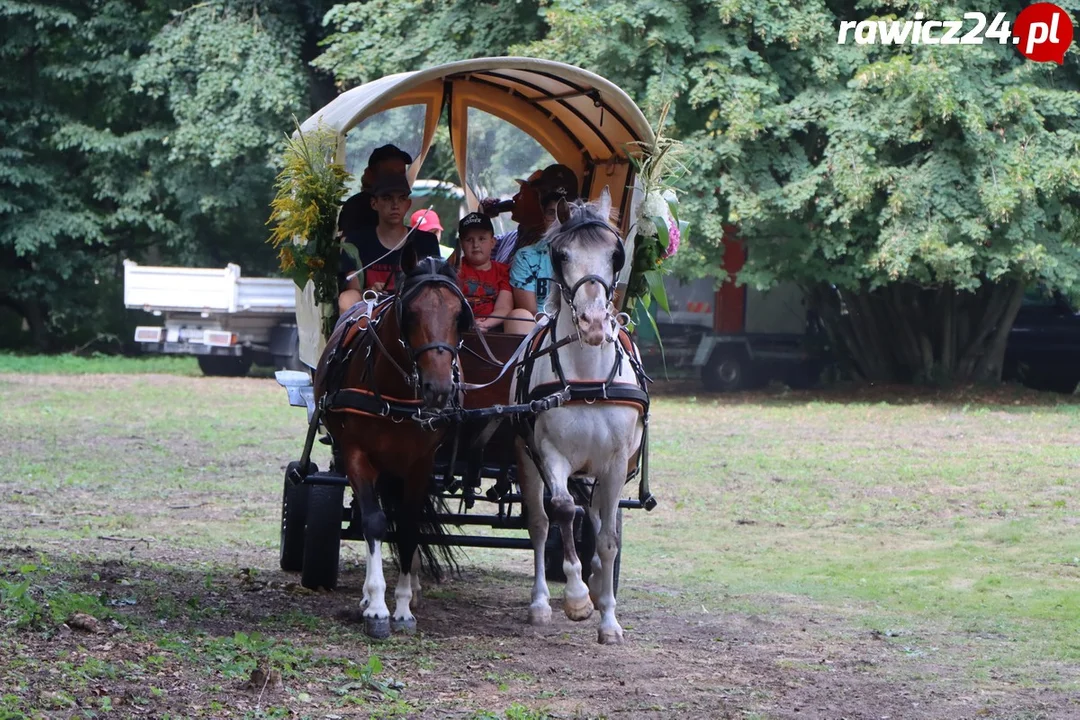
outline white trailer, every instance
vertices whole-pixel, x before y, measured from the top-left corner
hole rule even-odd
[[[130,260],[124,260],[124,300],[126,308],[142,310],[162,319],[163,325],[137,326],[134,339],[148,352],[196,355],[204,375],[245,375],[253,363],[300,370],[295,319],[296,285],[289,279],[241,277],[241,268],[234,264],[218,269],[142,266]]]

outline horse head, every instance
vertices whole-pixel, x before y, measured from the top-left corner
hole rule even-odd
[[[429,257],[417,260],[412,252],[405,251],[402,258],[402,273],[396,280],[397,296],[396,305],[402,343],[413,365],[413,382],[428,409],[442,409],[458,394],[460,374],[457,360],[463,333],[473,326],[473,314],[458,285],[457,277],[452,266],[441,258]]]
[[[595,346],[614,340],[613,299],[618,275],[625,261],[625,251],[622,237],[610,221],[611,201],[609,191],[605,188],[599,201],[592,203],[559,201],[557,209],[558,222],[553,225],[547,234],[556,284],[560,286],[563,301],[571,312],[575,328],[583,342]]]

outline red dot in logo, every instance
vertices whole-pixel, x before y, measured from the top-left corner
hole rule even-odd
[[[1063,9],[1052,3],[1036,3],[1026,8],[1019,13],[1013,27],[1013,43],[1017,45],[1022,55],[1029,59],[1039,62],[1053,62],[1063,64],[1064,53],[1073,40],[1074,30],[1071,18]]]

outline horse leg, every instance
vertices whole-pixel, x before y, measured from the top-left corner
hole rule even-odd
[[[518,478],[527,512],[529,533],[534,552],[534,583],[529,611],[529,621],[531,625],[540,626],[549,624],[551,620],[550,596],[545,574],[545,546],[548,533],[549,521],[544,509],[544,484],[531,458],[522,448],[519,440],[518,465]]]
[[[366,603],[363,608],[365,634],[377,639],[387,638],[390,634],[389,613],[385,600],[386,587],[382,565],[381,546],[387,530],[386,518],[379,504],[375,489],[375,484],[378,474],[362,451],[351,449],[345,457],[347,474],[354,488],[361,512],[361,526],[363,530],[367,552],[365,581],[363,591]]]
[[[413,634],[416,629],[416,619],[409,608],[413,598],[413,561],[419,554],[414,531],[411,538],[401,538],[398,542],[399,563],[401,569],[395,591],[396,606],[391,619],[391,629],[395,632],[401,632],[407,634]],[[405,534],[399,522],[398,533]]]
[[[422,591],[420,579],[421,565],[420,553],[414,553],[411,571],[412,589],[412,606],[418,608],[422,601]]]
[[[391,621],[392,630],[409,634],[415,633],[417,622],[409,607],[413,599],[414,577],[418,591],[420,524],[430,490],[430,481],[431,469],[430,464],[422,464],[422,468],[414,469],[408,475],[403,487],[402,504],[398,512],[399,517],[396,528],[400,573],[395,593],[396,605]]]
[[[601,519],[599,509],[593,505],[586,509],[591,521],[592,532],[594,533],[594,553],[591,558],[583,559],[583,563],[587,559],[591,564],[591,570],[590,579],[588,583],[590,599],[593,603],[595,607],[599,607],[600,590],[601,562],[599,554],[596,549],[600,546],[595,541],[598,538],[601,527]]]
[[[598,632],[598,642],[602,644],[621,644],[623,640],[623,631],[615,616],[616,601],[614,594],[614,563],[621,544],[616,519],[620,495],[625,479],[616,468],[625,467],[625,463],[612,463],[606,471],[598,476],[592,499],[592,512],[599,515],[599,530],[596,544],[599,567],[594,564],[593,576],[590,580],[592,596],[598,598],[597,607],[601,613],[601,620]]]
[[[568,479],[570,472],[570,466],[562,456],[556,452],[549,452],[540,459],[548,466],[550,487],[552,496],[550,505],[552,518],[560,527],[563,545],[563,568],[567,579],[564,594],[564,612],[569,619],[576,621],[588,619],[593,611],[593,605],[589,595],[589,589],[582,580],[581,567],[574,540],[574,522],[576,514],[576,504],[568,489]]]

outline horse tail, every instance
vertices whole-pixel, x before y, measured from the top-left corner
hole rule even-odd
[[[409,539],[400,534],[411,530],[403,526],[402,519],[411,515],[417,516],[417,526],[410,531],[417,533],[416,550],[420,555],[422,569],[426,570],[437,582],[441,582],[447,573],[456,574],[460,571],[457,548],[442,542],[425,542],[420,539],[445,540],[450,534],[445,524],[439,521],[439,514],[450,512],[444,499],[424,491],[422,504],[419,508],[407,506],[405,483],[398,478],[382,476],[378,485],[378,493],[387,521],[387,529],[396,539],[392,549],[395,558],[403,572],[409,568],[403,568],[400,556],[400,542]]]

